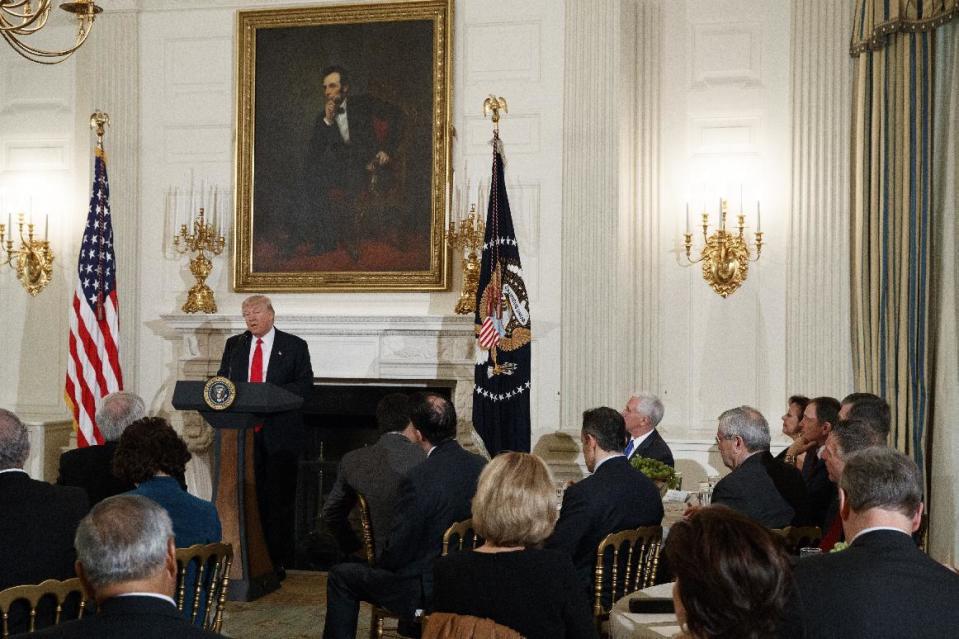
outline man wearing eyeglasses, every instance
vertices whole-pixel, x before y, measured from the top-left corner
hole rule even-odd
[[[716,443],[723,462],[732,472],[717,483],[712,494],[712,504],[723,504],[740,512],[769,528],[781,528],[801,521],[805,514],[805,486],[798,470],[778,462],[769,452],[770,436],[767,422],[760,412],[748,406],[742,406],[725,411],[719,416]]]

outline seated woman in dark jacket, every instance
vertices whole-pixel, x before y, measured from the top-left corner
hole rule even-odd
[[[186,445],[165,419],[157,417],[145,417],[131,424],[121,436],[113,463],[114,474],[123,480],[133,482],[137,487],[128,493],[142,495],[153,500],[167,511],[172,520],[176,544],[178,548],[221,541],[221,525],[214,505],[209,501],[195,497],[182,488],[176,477],[184,476],[185,466],[191,457]]]
[[[456,552],[435,560],[434,611],[464,614],[490,619],[519,632],[528,639],[593,638],[596,634],[587,599],[580,586],[570,558],[558,552],[537,548],[551,534],[558,515],[556,487],[544,462],[536,456],[508,451],[494,458],[481,473],[472,506],[473,525],[477,534],[486,542],[473,552]]]

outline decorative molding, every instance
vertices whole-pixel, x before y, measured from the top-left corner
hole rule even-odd
[[[75,81],[73,61],[45,67],[42,76],[36,73],[38,65],[18,58],[9,63],[0,64],[0,112],[5,114],[32,113],[45,110],[57,112],[70,112],[72,107],[69,98],[72,94]],[[48,89],[52,86],[60,87],[54,98]],[[58,32],[59,37],[67,34]]]
[[[704,88],[712,85],[737,83],[746,86],[761,84],[762,24],[736,22],[734,23],[703,23],[690,25],[690,34],[691,88],[695,89]]]
[[[537,114],[526,114],[510,112],[508,116],[509,128],[509,141],[506,153],[512,155],[538,154],[541,150],[541,116]],[[465,140],[465,154],[492,156],[490,141],[492,137],[490,121],[483,116],[465,116],[464,123],[466,131]]]
[[[68,170],[72,168],[70,163],[71,151],[67,140],[63,139],[15,139],[4,141],[0,170],[9,171],[53,171]]]
[[[165,102],[170,106],[166,121],[170,123],[196,122],[221,124],[225,126],[233,126],[231,79],[233,75],[232,37],[197,37],[170,38],[163,41]],[[210,101],[222,101],[222,109],[210,108]],[[201,59],[204,64],[196,64]]]
[[[184,164],[193,165],[199,163],[229,163],[232,159],[233,130],[231,126],[225,125],[205,124],[201,125],[186,125],[168,126],[163,128],[164,160],[167,164]]]
[[[720,155],[724,156],[737,155],[751,155],[758,156],[762,122],[760,116],[747,116],[745,117],[710,117],[692,118],[689,123],[692,155],[697,156]]]
[[[786,273],[786,395],[798,392],[811,396],[822,395],[841,396],[853,389],[851,342],[849,316],[850,295],[849,246],[849,133],[853,63],[847,51],[852,25],[852,5],[841,0],[798,0],[792,4],[791,82],[792,108],[792,149],[791,204],[788,219]]]
[[[469,84],[513,82],[532,83],[541,81],[542,35],[542,23],[538,21],[502,21],[467,25],[465,29],[465,82]]]

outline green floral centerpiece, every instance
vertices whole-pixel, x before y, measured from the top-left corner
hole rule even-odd
[[[644,474],[660,487],[661,494],[665,494],[667,489],[679,489],[677,480],[678,478],[675,469],[660,461],[646,457],[636,456],[630,459],[631,466]]]

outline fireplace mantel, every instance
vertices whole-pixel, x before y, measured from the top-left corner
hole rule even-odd
[[[450,385],[460,424],[459,440],[472,449],[479,442],[471,423],[474,362],[474,338],[473,319],[468,316],[362,316],[298,315],[277,315],[276,328],[300,336],[309,346],[315,382],[393,383],[400,381]],[[205,315],[161,314],[164,336],[172,342],[177,379],[205,379],[216,374],[226,339],[245,330],[245,324],[240,314],[217,314]],[[213,432],[195,415],[175,413],[171,418],[195,455],[193,478],[194,490],[201,495],[210,493],[208,450]]]

